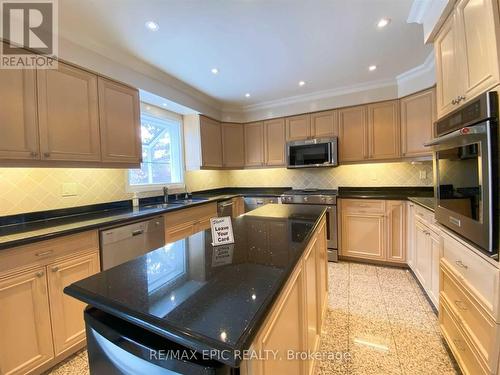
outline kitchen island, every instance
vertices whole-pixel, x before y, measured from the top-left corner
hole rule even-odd
[[[88,304],[85,314],[90,370],[92,374],[132,373],[185,374],[220,374],[241,373],[245,374],[310,373],[314,364],[309,358],[303,359],[305,354],[317,350],[326,305],[327,277],[325,209],[319,206],[267,205],[233,220],[235,244],[212,247],[211,231],[203,231],[71,285],[65,289],[66,293]]]

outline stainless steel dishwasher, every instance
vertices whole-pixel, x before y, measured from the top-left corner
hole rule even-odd
[[[148,220],[111,228],[104,229],[100,231],[101,258],[101,269],[105,270],[138,257],[150,251],[161,247],[165,245],[165,236],[164,219],[161,215]]]

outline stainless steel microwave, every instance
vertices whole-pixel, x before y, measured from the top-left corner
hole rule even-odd
[[[319,138],[288,142],[286,145],[286,152],[287,168],[301,168],[324,167],[333,167],[338,165],[338,137],[333,137],[331,138]]]
[[[488,92],[435,123],[435,130],[438,137],[425,146],[432,146],[434,153],[434,171],[436,206],[435,215],[437,221],[478,246],[491,255],[498,254],[499,230],[499,203],[498,176],[499,172],[498,127],[498,100],[496,92]]]

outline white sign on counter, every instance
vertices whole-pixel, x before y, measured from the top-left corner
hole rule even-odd
[[[215,246],[230,244],[234,243],[234,238],[231,217],[219,217],[210,219],[212,236],[212,245]]]

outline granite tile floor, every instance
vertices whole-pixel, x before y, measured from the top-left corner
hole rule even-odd
[[[417,375],[442,375],[459,373],[455,361],[450,357],[440,334],[437,317],[412,274],[408,270],[349,262],[329,263],[329,294],[328,309],[320,343],[320,352],[324,357],[317,363],[316,375],[362,375],[385,375],[394,374]],[[88,371],[86,351],[81,351],[51,370],[46,374],[55,375],[67,374],[88,375]]]

